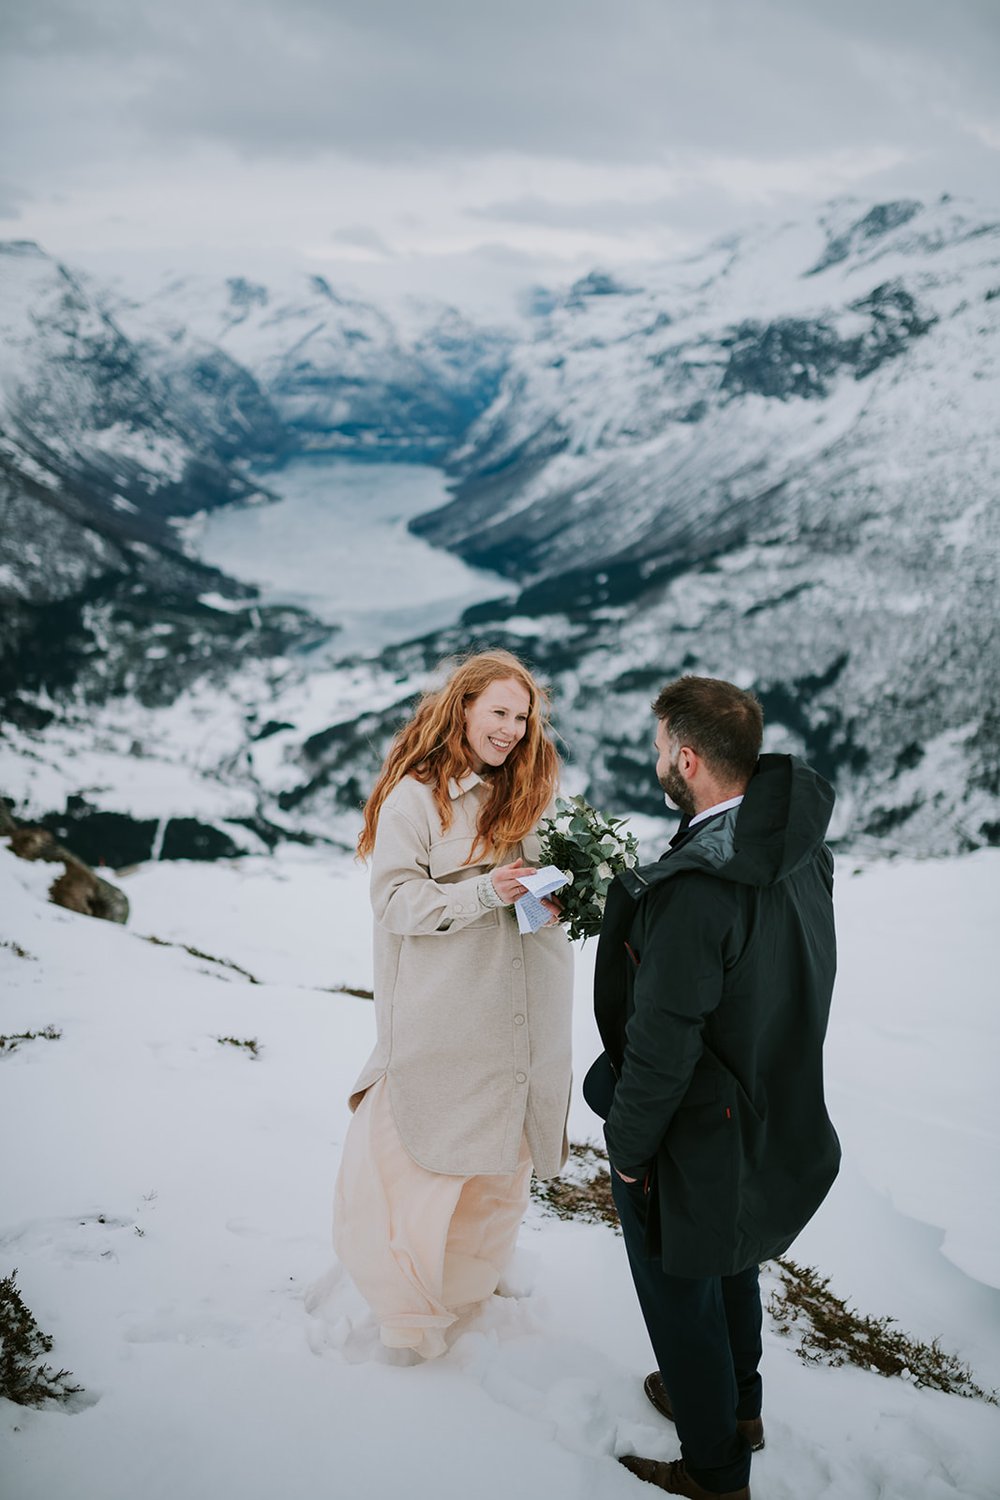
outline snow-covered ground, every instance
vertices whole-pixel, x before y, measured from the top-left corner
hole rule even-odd
[[[365,874],[346,857],[304,848],[226,865],[146,865],[123,880],[134,910],[127,929],[71,914],[45,902],[51,868],[19,862],[0,844],[0,1033],[58,1027],[63,1035],[0,1054],[4,1177],[0,1224],[0,1275],[15,1267],[24,1297],[85,1393],[72,1409],[29,1410],[0,1401],[0,1489],[7,1500],[169,1500],[367,1498],[374,1500],[606,1500],[651,1494],[613,1460],[622,1451],[674,1457],[674,1432],[646,1403],[640,1382],[652,1363],[618,1237],[605,1227],[555,1221],[531,1209],[506,1293],[459,1330],[445,1359],[411,1368],[381,1349],[359,1299],[331,1268],[328,1205],[347,1118],[344,1095],[373,1038],[371,1004],[330,989],[371,984]],[[838,887],[842,964],[828,1050],[830,1103],[845,1146],[845,1167],[829,1200],[793,1250],[856,1306],[959,1353],[985,1387],[1000,1386],[1000,1137],[992,1102],[998,1018],[992,917],[1000,855],[988,850],[959,860],[855,866],[841,860]],[[984,1500],[999,1493],[1000,1411],[856,1369],[807,1368],[769,1325],[764,1354],[766,1449],[753,1463],[756,1500]],[[579,1077],[596,1050],[589,998],[592,943],[579,953],[575,1049]],[[597,1123],[575,1096],[570,1133],[597,1140]],[[151,936],[236,962],[260,981],[177,948],[145,942]],[[216,1038],[258,1039],[258,1059]]]

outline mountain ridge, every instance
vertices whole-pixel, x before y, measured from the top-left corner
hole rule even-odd
[[[299,728],[303,660],[286,654],[317,635],[315,623],[288,611],[261,612],[246,585],[201,575],[159,508],[122,494],[104,510],[119,525],[168,528],[152,544],[130,534],[127,554],[136,569],[145,543],[164,567],[166,533],[178,539],[174,587],[150,586],[143,623],[126,619],[135,573],[123,572],[93,631],[117,662],[101,676],[98,644],[72,681],[55,677],[56,698],[73,684],[96,701],[122,693],[164,708],[206,673],[221,681],[259,661],[256,720],[281,725],[267,752],[281,773],[256,785],[259,812],[292,829],[339,824],[356,803],[405,701],[445,654],[491,643],[522,651],[552,681],[558,720],[571,732],[574,772],[593,799],[617,810],[657,811],[647,752],[649,701],[661,681],[684,670],[728,677],[759,692],[768,717],[768,747],[806,754],[839,785],[838,837],[924,853],[946,853],[1000,840],[999,670],[993,638],[998,566],[1000,227],[961,204],[902,201],[878,205],[831,204],[812,222],[768,226],[715,241],[703,254],[624,276],[596,270],[561,292],[537,293],[531,339],[496,338],[438,310],[397,335],[385,317],[314,281],[292,294],[238,278],[179,282],[150,303],[126,307],[109,292],[78,312],[99,333],[109,323],[146,379],[133,388],[162,398],[158,435],[183,411],[216,465],[251,490],[245,456],[279,465],[287,452],[366,451],[383,458],[433,452],[452,480],[454,500],[412,524],[417,533],[521,584],[518,597],[477,606],[452,628],[387,649],[377,662],[345,664],[346,677],[369,676],[381,707],[360,710],[352,687],[341,718],[331,704],[328,735]],[[51,553],[0,533],[0,592],[46,574]],[[29,719],[47,679],[41,670],[25,688],[11,668],[3,682]],[[64,603],[108,560],[80,561],[69,546]],[[167,594],[187,622],[163,648],[161,611]],[[19,496],[42,500],[22,447]],[[464,409],[454,393],[470,377],[476,393]]]

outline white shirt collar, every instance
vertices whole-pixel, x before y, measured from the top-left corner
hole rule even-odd
[[[482,778],[475,771],[469,771],[460,778],[451,778],[448,783],[448,791],[450,799],[454,800],[481,782]]]
[[[737,806],[743,801],[744,793],[703,810],[691,818],[688,827],[692,827],[711,816],[725,811]]]

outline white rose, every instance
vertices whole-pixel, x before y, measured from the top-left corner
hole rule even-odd
[[[596,874],[599,878],[611,880],[612,876],[612,871],[610,867],[605,861],[597,865]]]

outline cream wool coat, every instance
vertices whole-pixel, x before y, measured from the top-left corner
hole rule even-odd
[[[571,1079],[572,953],[563,927],[547,928],[522,938],[509,908],[487,910],[478,902],[476,883],[485,872],[520,855],[532,864],[540,850],[535,834],[502,858],[467,865],[483,794],[481,777],[471,772],[449,786],[454,820],[444,833],[430,788],[409,775],[387,796],[380,813],[371,869],[371,897],[374,914],[374,985],[377,1043],[351,1094],[352,1110],[375,1081],[385,1075],[394,1119],[405,1148],[420,1165],[434,1172],[467,1176],[514,1172],[523,1133],[538,1177],[555,1176],[567,1157],[566,1125]]]

